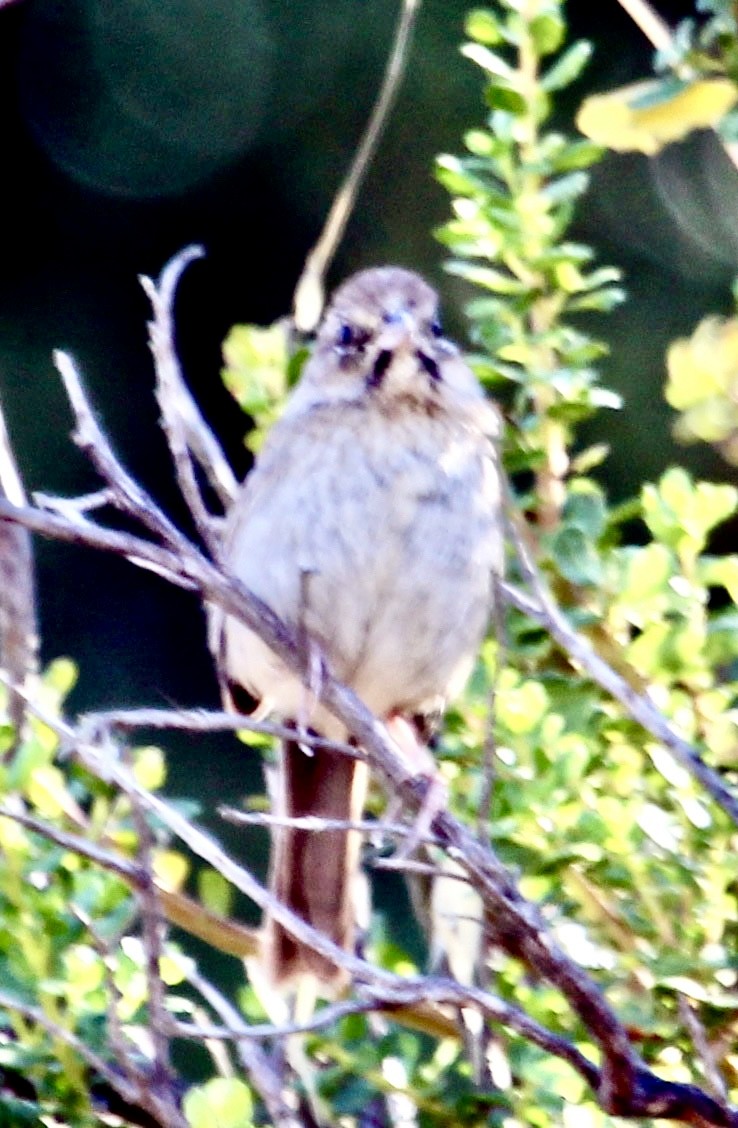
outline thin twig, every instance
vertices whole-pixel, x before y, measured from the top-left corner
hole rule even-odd
[[[673,35],[668,25],[646,0],[618,0],[619,5],[623,8],[658,52],[667,52],[673,43]]]
[[[4,802],[0,807],[0,818],[6,818],[47,839],[72,853],[96,863],[109,872],[114,873],[129,885],[139,888],[149,880],[145,870],[140,864],[102,847],[88,839],[62,830],[43,820],[34,817],[21,810],[16,810]]]
[[[412,33],[421,0],[403,0],[395,32],[392,50],[387,63],[381,87],[361,141],[356,151],[348,173],[334,199],[320,237],[308,255],[293,296],[293,317],[296,328],[303,333],[312,332],[319,321],[324,304],[325,276],[345,229],[356,199],[396,98],[406,65]]]
[[[109,1087],[129,1105],[137,1106],[149,1113],[164,1128],[188,1128],[188,1124],[175,1103],[168,1099],[163,1100],[147,1083],[148,1078],[141,1084],[130,1075],[124,1076],[94,1051],[73,1032],[54,1021],[39,1007],[29,1005],[6,991],[0,989],[0,1007],[11,1013],[16,1013],[74,1051],[92,1072],[93,1076],[103,1078]]]
[[[125,470],[116,457],[106,436],[98,424],[84,392],[80,375],[71,355],[56,349],[53,355],[54,363],[63,381],[75,418],[76,426],[72,437],[77,446],[86,454],[99,474],[110,486],[112,503],[124,513],[137,521],[176,552],[187,549],[189,542],[156,504],[151,497]]]
[[[108,506],[114,506],[114,497],[112,491],[106,487],[87,494],[72,498],[64,498],[47,494],[41,491],[34,491],[32,495],[35,504],[44,509],[58,513],[73,521],[75,518],[86,520],[83,516],[91,511]]]
[[[0,520],[13,521],[31,531],[50,538],[110,552],[158,575],[175,585],[191,591],[197,590],[197,583],[184,573],[178,556],[169,550],[137,536],[104,527],[85,520],[72,521],[61,515],[30,506],[16,506],[0,497]]]
[[[347,1017],[372,1011],[381,1010],[384,1004],[379,998],[360,1000],[351,1000],[325,1005],[309,1019],[302,1022],[284,1023],[246,1024],[234,1014],[225,1026],[210,1026],[204,1027],[182,1022],[170,1022],[171,1031],[174,1036],[192,1039],[212,1038],[216,1040],[243,1042],[261,1041],[319,1032]]]
[[[276,722],[254,720],[247,715],[197,709],[182,709],[174,710],[149,708],[96,711],[83,714],[78,717],[79,730],[91,737],[98,733],[115,731],[126,732],[142,729],[184,731],[199,734],[208,733],[245,731],[258,735],[264,735],[284,740],[295,740],[294,729]],[[335,751],[355,759],[364,759],[363,753],[355,747],[344,742],[331,740],[312,733],[305,733],[302,741],[312,748],[324,748]]]
[[[386,1011],[393,1008],[414,1006],[421,1002],[431,1001],[438,1006],[469,1007],[477,1008],[489,1018],[506,1026],[567,1061],[591,1083],[597,1080],[599,1069],[562,1037],[546,1029],[515,1006],[470,986],[466,987],[447,979],[427,976],[420,979],[405,979],[393,976],[391,982],[362,985],[356,999],[325,1005],[306,1021],[286,1024],[246,1024],[234,1013],[225,1027],[196,1028],[184,1023],[172,1023],[172,1032],[183,1037],[209,1037],[228,1040],[259,1040],[318,1032],[348,1016],[375,1011]]]
[[[166,265],[157,282],[145,276],[140,276],[140,282],[151,304],[154,316],[149,323],[149,342],[156,370],[156,394],[161,413],[162,424],[173,461],[179,488],[202,538],[212,555],[217,556],[220,542],[217,524],[204,502],[197,479],[194,459],[201,465],[224,507],[232,502],[238,490],[238,485],[214,436],[207,426],[186,385],[175,349],[175,334],[172,311],[176,288],[183,272],[190,263],[204,254],[202,247],[188,246]]]
[[[292,829],[307,830],[314,833],[344,831],[354,831],[369,835],[383,834],[388,836],[411,837],[414,833],[414,828],[403,824],[392,824],[377,820],[356,820],[332,819],[320,816],[284,816],[274,815],[264,812],[245,812],[229,807],[219,807],[218,812],[225,820],[235,824],[271,827],[287,827]],[[433,844],[434,839],[423,840]]]
[[[301,1128],[301,1122],[285,1100],[281,1079],[268,1057],[255,1041],[246,1037],[236,1037],[237,1050],[241,1063],[262,1099],[271,1121],[278,1128]],[[188,980],[223,1022],[225,1029],[235,1032],[247,1029],[240,1015],[215,986],[193,969],[187,975]],[[178,1036],[189,1037],[187,1031],[179,1023],[174,1031]],[[218,1041],[218,1035],[214,1034],[213,1038],[208,1040]]]
[[[679,1014],[690,1036],[703,1067],[706,1081],[713,1096],[724,1105],[727,1105],[729,1097],[727,1087],[707,1037],[705,1029],[691,1001],[682,994],[678,994]]]
[[[630,716],[669,750],[674,757],[704,788],[734,823],[738,826],[738,799],[724,783],[717,772],[704,763],[697,748],[679,734],[650,700],[635,689],[597,654],[588,641],[571,627],[551,596],[541,574],[535,565],[516,521],[510,519],[509,526],[523,576],[533,590],[533,599],[508,582],[501,584],[504,594],[509,603],[546,628],[568,656],[575,662],[597,683],[624,706]]]
[[[154,838],[137,793],[128,793],[137,841],[137,855],[144,872],[149,876],[149,880],[140,884],[137,891],[141,923],[141,939],[145,960],[146,993],[149,1016],[149,1029],[153,1054],[153,1073],[157,1086],[171,1088],[171,1069],[169,1039],[164,1029],[168,1021],[165,988],[161,973],[161,963],[166,935],[166,919],[161,906],[154,877]]]

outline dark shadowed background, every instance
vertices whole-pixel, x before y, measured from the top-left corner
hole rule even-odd
[[[126,464],[176,516],[181,516],[157,422],[145,329],[147,310],[135,275],[157,271],[185,242],[203,242],[208,255],[185,276],[178,306],[179,345],[190,381],[240,473],[245,470],[244,420],[219,383],[220,343],[234,321],[268,323],[288,311],[295,282],[364,126],[390,44],[398,4],[386,0],[28,0],[0,10],[0,100],[3,129],[0,265],[0,394],[28,488],[70,494],[95,486],[94,477],[68,439],[71,418],[49,356],[55,346],[70,350],[81,364],[94,403]],[[614,496],[623,497],[675,459],[719,478],[729,472],[708,450],[675,448],[662,395],[664,347],[710,311],[727,311],[738,255],[738,174],[706,133],[653,159],[613,155],[594,171],[592,192],[581,207],[575,234],[596,246],[600,262],[623,266],[631,300],[614,315],[588,324],[612,344],[604,380],[625,395],[626,410],[599,421],[593,430],[615,448],[602,474]],[[115,560],[53,544],[37,545],[44,659],[69,653],[81,666],[72,709],[139,704],[215,704],[217,693],[195,599]],[[462,131],[484,121],[479,71],[458,54],[468,0],[426,0],[397,106],[331,274],[332,283],[362,266],[391,261],[419,269],[442,288],[449,326],[463,336],[461,284],[442,273],[443,252],[428,232],[447,216],[447,197],[431,176],[438,151],[460,151]],[[651,49],[614,0],[568,4],[572,35],[592,38],[597,50],[585,77],[560,106],[558,125],[568,129],[580,98],[649,74]],[[214,804],[259,786],[258,764],[234,740],[170,740],[170,792],[200,797],[209,822]],[[690,12],[691,3],[660,3],[659,10],[673,22]]]

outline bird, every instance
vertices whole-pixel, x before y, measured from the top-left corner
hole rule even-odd
[[[445,337],[439,318],[437,293],[419,274],[398,265],[366,268],[339,285],[318,328],[313,351],[225,519],[223,566],[282,620],[392,731],[412,731],[425,741],[448,701],[462,692],[491,618],[504,552],[498,448],[500,418],[458,347]],[[351,829],[310,830],[281,824],[273,830],[269,884],[274,897],[348,953],[356,946],[359,833]],[[228,700],[237,705],[245,693],[260,702],[259,712],[340,742],[351,735],[251,629],[216,608],[210,614],[210,640]],[[276,769],[276,813],[285,820],[309,815],[351,823],[361,818],[367,794],[367,764],[326,747],[307,748],[297,735],[282,744]],[[346,985],[346,972],[268,916],[265,927],[263,974],[271,985],[285,989],[309,975],[328,996]]]

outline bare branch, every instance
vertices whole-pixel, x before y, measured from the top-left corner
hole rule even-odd
[[[247,715],[197,709],[170,710],[151,708],[113,710],[85,713],[78,718],[79,729],[91,738],[97,733],[115,731],[125,732],[143,728],[158,730],[173,730],[197,733],[231,732],[242,731],[292,741],[296,736],[293,728],[273,722],[255,720]],[[335,741],[310,733],[304,733],[300,740],[312,748],[324,748],[341,753],[355,759],[364,759],[362,751],[344,742]]]
[[[217,1040],[222,1032],[225,1037],[234,1037],[237,1041],[237,1049],[242,1065],[260,1095],[275,1128],[302,1128],[302,1123],[285,1099],[281,1079],[262,1049],[251,1038],[238,1036],[238,1032],[247,1029],[239,1014],[215,987],[197,972],[193,970],[187,975],[190,982],[225,1024],[224,1028],[212,1028],[201,1035],[190,1034],[184,1024],[177,1024],[173,1031],[177,1036],[184,1037],[194,1036]]]
[[[85,395],[80,377],[73,359],[66,353],[57,349],[53,355],[54,363],[62,378],[75,418],[76,426],[72,436],[77,446],[86,454],[101,477],[109,484],[112,503],[123,512],[138,521],[148,530],[175,550],[189,543],[146,492],[124,469],[117,459],[106,436],[95,420],[94,414]]]
[[[408,837],[414,835],[414,828],[399,824],[393,824],[375,820],[365,820],[355,821],[339,819],[331,819],[320,816],[304,816],[298,817],[278,816],[260,812],[256,813],[246,812],[227,807],[219,807],[218,812],[226,821],[239,825],[249,825],[275,827],[288,827],[294,829],[308,830],[315,833],[335,831],[354,831],[364,834],[375,834],[380,833],[393,836]]]
[[[701,1061],[708,1086],[714,1098],[726,1107],[728,1101],[728,1094],[727,1087],[708,1039],[706,1031],[691,1002],[684,994],[679,994],[678,999],[679,1014],[690,1036]]]
[[[618,0],[621,6],[629,15],[656,50],[664,52],[669,49],[673,41],[672,33],[668,25],[646,0]]]
[[[49,511],[58,513],[72,521],[85,519],[83,515],[93,510],[115,505],[114,493],[107,487],[88,494],[72,498],[63,498],[47,494],[41,491],[35,491],[32,495],[34,502],[41,508]]]
[[[549,593],[542,575],[535,565],[515,520],[510,520],[509,525],[523,576],[529,583],[533,592],[532,599],[507,581],[500,586],[508,602],[542,625],[560,645],[564,652],[604,689],[622,704],[630,716],[669,750],[676,760],[696,779],[734,823],[738,826],[738,798],[723,782],[719,774],[704,763],[698,749],[679,734],[650,700],[631,685],[599,656],[588,642],[571,627]]]
[[[0,521],[0,666],[4,667],[13,681],[22,686],[28,675],[36,672],[38,660],[38,645],[33,556],[29,532],[18,525]],[[17,505],[25,505],[25,493],[13,453],[1,406],[0,407],[0,496]],[[10,700],[10,719],[19,733],[23,721],[23,705],[20,697],[11,691]]]
[[[131,1076],[125,1076],[106,1062],[102,1057],[92,1050],[73,1032],[54,1021],[39,1007],[32,1006],[18,999],[6,991],[0,990],[0,1007],[20,1015],[27,1021],[41,1028],[52,1038],[71,1048],[95,1075],[99,1077],[128,1104],[137,1106],[147,1111],[165,1128],[188,1128],[188,1124],[169,1094],[162,1094],[159,1086],[153,1086],[149,1077],[140,1083]]]
[[[157,283],[143,275],[139,280],[151,304],[154,316],[149,325],[149,341],[156,372],[156,394],[161,412],[161,419],[180,489],[203,541],[213,555],[217,556],[219,539],[217,523],[205,504],[197,480],[195,461],[203,470],[225,509],[236,495],[238,485],[217,441],[205,422],[186,385],[176,353],[173,314],[174,297],[181,274],[191,262],[205,254],[201,247],[191,246],[184,249],[165,266]]]
[[[0,818],[7,818],[69,851],[96,863],[108,871],[117,875],[128,884],[138,888],[149,880],[148,875],[141,865],[100,846],[88,839],[62,830],[21,810],[16,810],[7,803],[2,803],[0,807]]]
[[[153,1053],[153,1073],[158,1078],[167,1078],[170,1074],[169,1040],[165,1030],[169,1018],[166,1006],[166,994],[160,968],[166,934],[166,919],[162,909],[154,877],[154,838],[137,795],[129,793],[137,841],[137,853],[143,872],[147,874],[149,879],[139,884],[137,892],[141,922],[141,938],[145,959],[146,992],[149,1015],[149,1028]]]

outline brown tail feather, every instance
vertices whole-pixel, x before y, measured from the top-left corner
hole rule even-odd
[[[270,882],[271,890],[280,901],[346,951],[354,950],[356,913],[354,889],[357,875],[359,838],[357,833],[279,828],[274,832]],[[283,744],[277,789],[280,794],[272,799],[277,813],[288,817],[317,816],[328,819],[355,820],[361,817],[366,791],[366,765],[339,754],[319,748],[310,756],[293,741]],[[269,919],[266,928],[266,970],[272,982],[278,985],[305,973],[311,974],[335,989],[346,976],[335,965],[290,935],[274,919]]]

